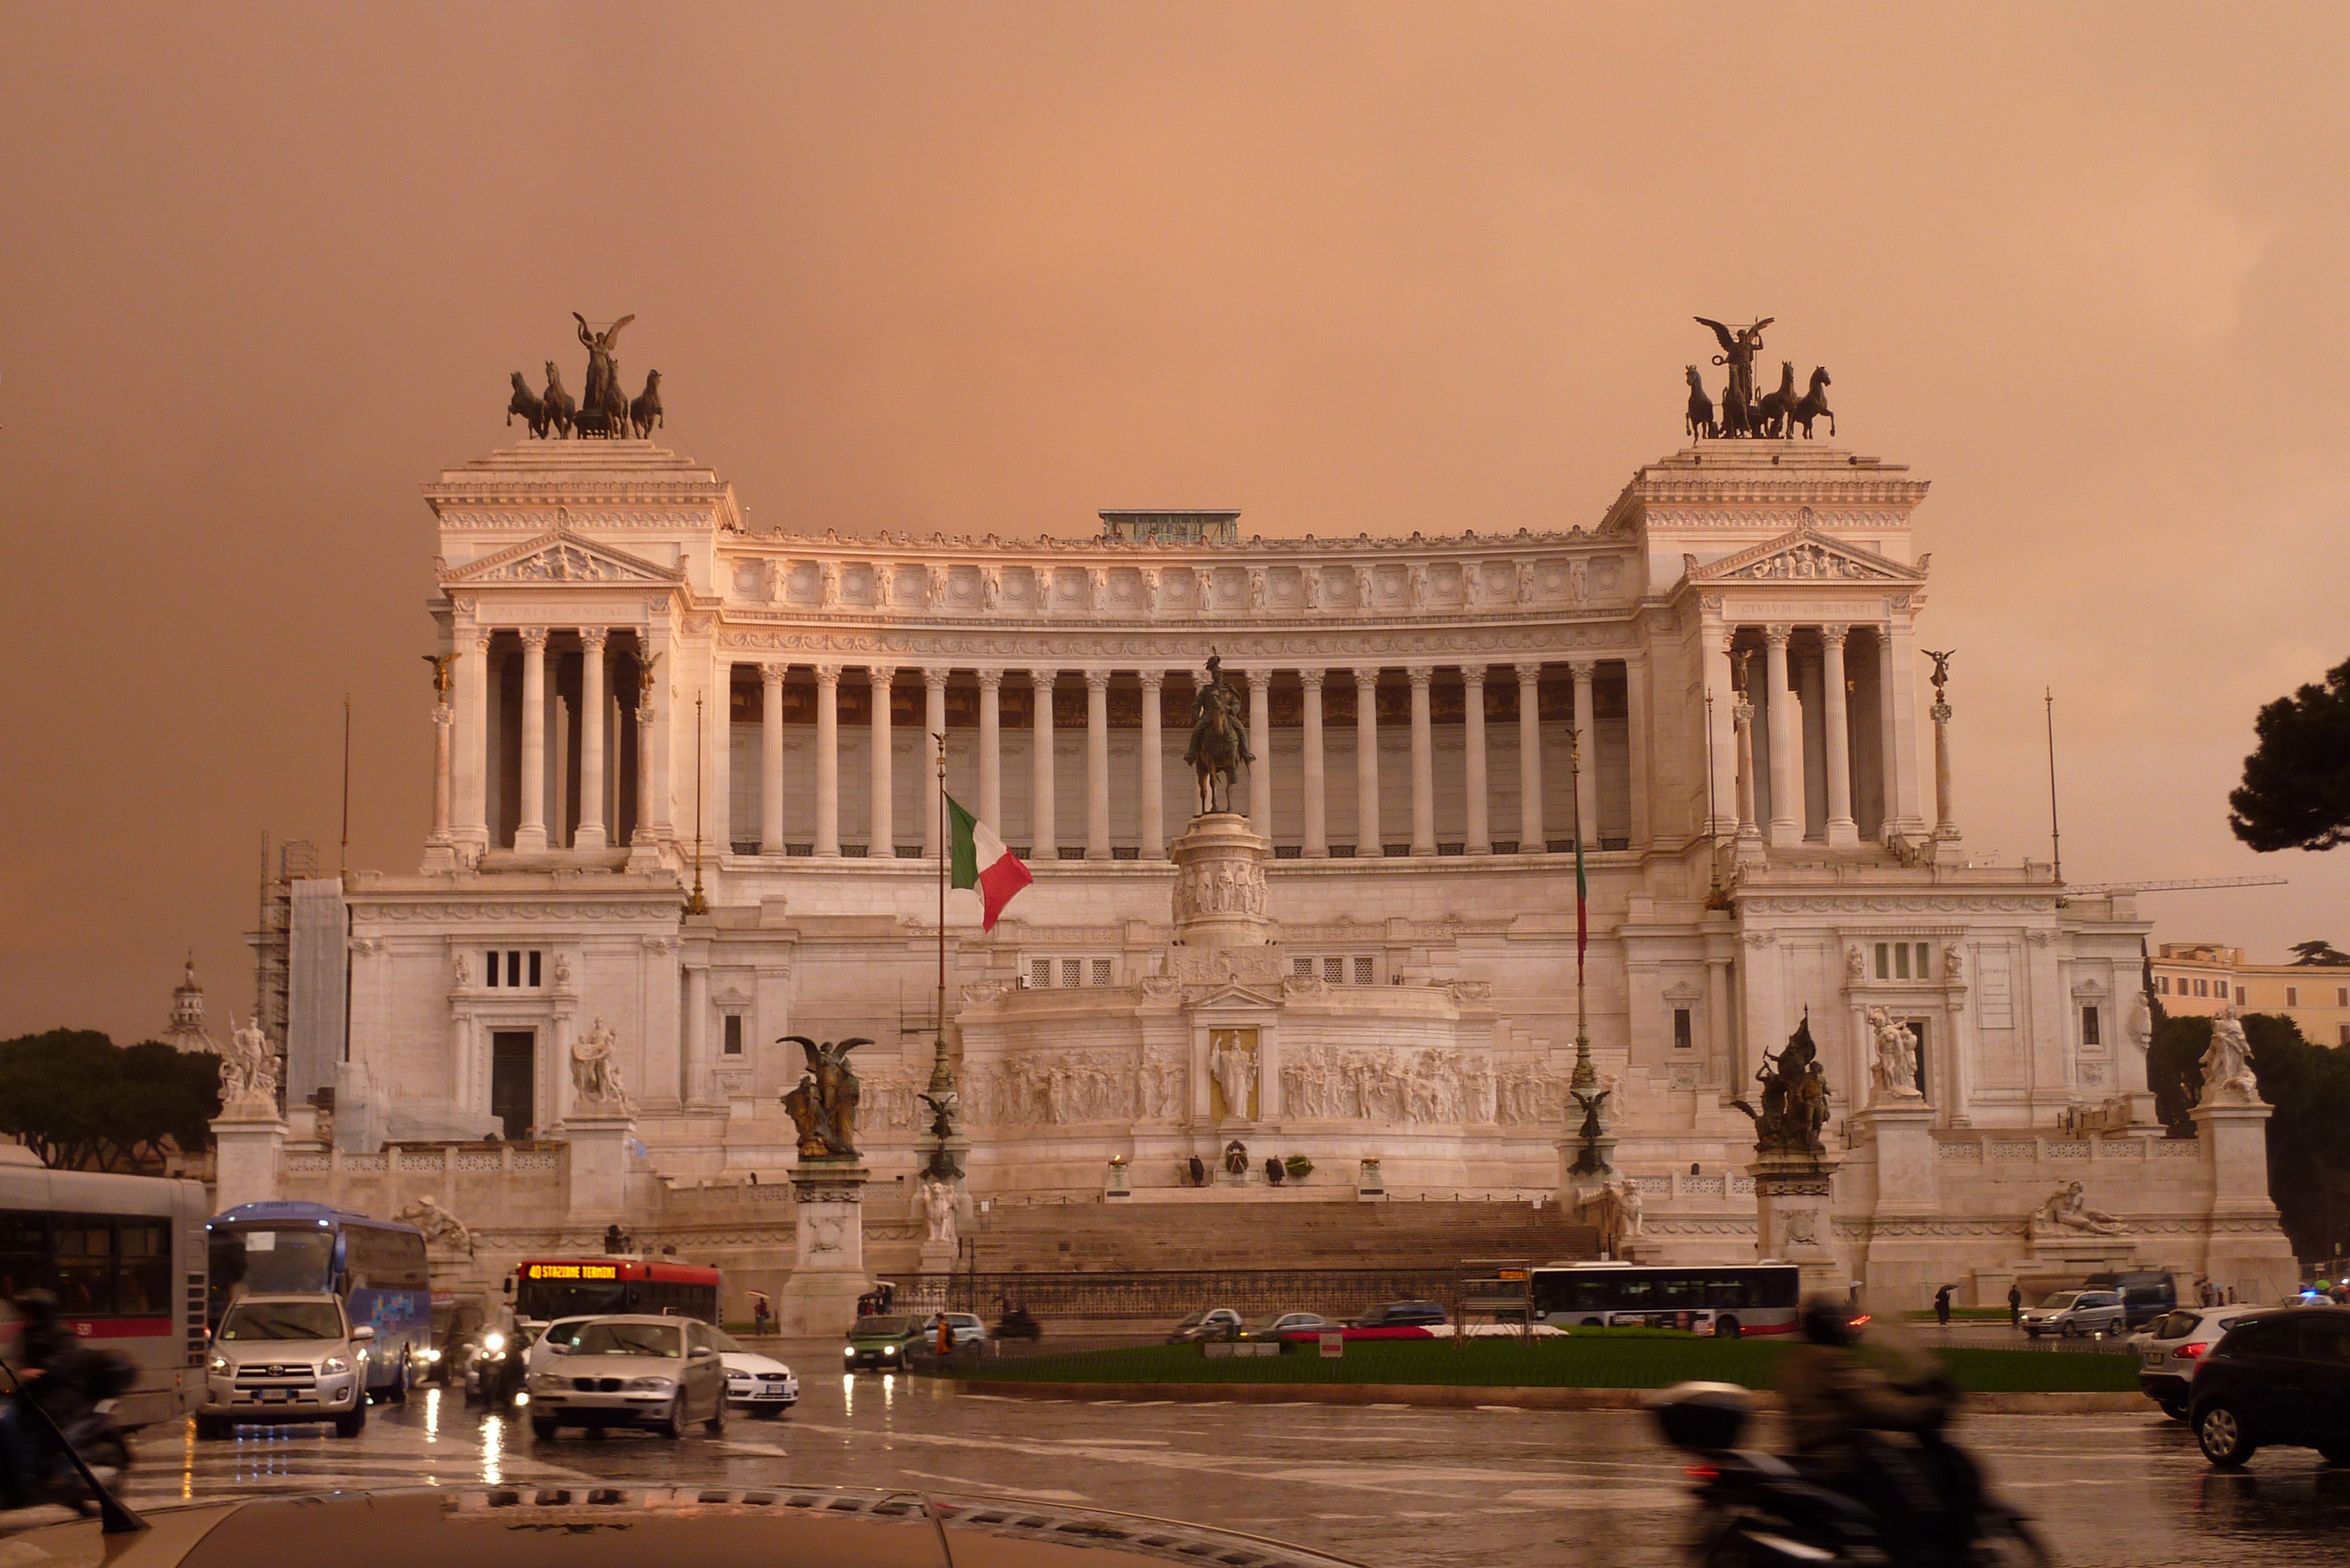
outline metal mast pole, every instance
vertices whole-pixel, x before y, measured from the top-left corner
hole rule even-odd
[[[2053,711],[2053,688],[2044,688],[2044,701],[2046,718],[2052,841],[2052,870],[2054,881],[2061,886],[2063,882],[2061,865],[2061,835],[2059,826],[2055,757],[2054,745]]]
[[[691,917],[709,913],[702,881],[702,781],[703,758],[705,751],[703,698],[697,693],[696,703],[694,880],[689,898],[683,908],[683,912]]]

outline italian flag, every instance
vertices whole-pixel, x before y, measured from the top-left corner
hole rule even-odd
[[[1007,848],[994,831],[949,795],[946,800],[951,831],[951,879],[953,888],[977,888],[983,900],[983,929],[992,930],[1009,900],[1034,880],[1030,869]]]

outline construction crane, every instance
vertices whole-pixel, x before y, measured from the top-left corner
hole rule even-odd
[[[2278,876],[2164,879],[2068,886],[2064,889],[2066,896],[2088,896],[2147,892],[2286,886],[2289,880]]]

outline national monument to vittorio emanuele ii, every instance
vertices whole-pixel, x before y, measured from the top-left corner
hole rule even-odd
[[[2166,1139],[2151,1115],[2137,912],[2127,894],[2067,895],[2044,866],[1972,865],[1963,846],[1964,672],[1929,689],[1918,639],[1931,559],[1914,546],[1925,482],[1831,441],[1705,439],[1644,466],[1584,526],[1491,534],[1445,517],[1406,537],[1242,538],[1232,512],[1104,513],[1099,536],[1013,539],[753,530],[723,477],[647,440],[529,439],[443,472],[423,489],[438,531],[432,829],[417,870],[350,878],[349,1063],[287,1061],[291,1127],[255,1112],[223,1122],[224,1201],[276,1192],[390,1210],[426,1193],[466,1220],[484,1261],[593,1239],[614,1221],[772,1287],[792,1258],[795,1036],[873,1039],[856,1052],[868,1270],[912,1270],[937,980],[940,822],[931,736],[945,735],[948,790],[1032,864],[1036,880],[987,934],[968,892],[947,904],[947,1023],[972,1198],[1124,1203],[1138,1228],[1181,1205],[1246,1206],[1457,1193],[1557,1201],[1575,1154],[1575,841],[1589,873],[1588,1041],[1618,1170],[1638,1188],[1638,1257],[1700,1262],[1755,1257],[1755,1072],[1806,1015],[1828,1086],[1825,1197],[1786,1224],[1835,1271],[1912,1304],[1946,1282],[1990,1302],[2011,1282],[2165,1267],[2272,1299],[2293,1275],[2263,1174],[2264,1106],[2241,1091],[2199,1109],[2197,1139]],[[1253,752],[1211,846],[1188,853],[1196,794],[1181,754],[1209,653],[1244,700]],[[1271,1187],[1265,1157],[1311,1160],[1304,1183]],[[1249,1153],[1245,1182],[1220,1175],[1234,1141]],[[332,1126],[298,1102],[333,1086]]]

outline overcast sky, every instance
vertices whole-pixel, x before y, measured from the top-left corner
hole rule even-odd
[[[0,6],[0,517],[10,556],[8,759],[0,777],[0,1034],[69,1023],[137,1039],[161,1028],[182,950],[193,949],[218,1020],[253,997],[247,950],[262,833],[335,840],[342,696],[356,707],[353,866],[412,870],[429,815],[431,530],[418,483],[501,442],[508,372],[579,358],[568,314],[635,314],[623,364],[663,371],[669,442],[731,478],[760,528],[1087,534],[1104,505],[1239,505],[1251,533],[1434,533],[1592,525],[1636,467],[1679,445],[1683,368],[1711,347],[1690,317],[1776,316],[1768,357],[1831,367],[1844,440],[1934,483],[1919,527],[1935,570],[1920,641],[1953,648],[1961,826],[1972,848],[2046,854],[2042,688],[2056,691],[2068,873],[2077,880],[2281,873],[2289,888],[2148,897],[2159,938],[2220,938],[2272,958],[2306,936],[2350,942],[2350,857],[2252,856],[2223,821],[2258,705],[2350,656],[2344,621],[2350,18],[2340,7],[1951,6],[1922,24],[1902,9],[1139,4],[883,5]]]

